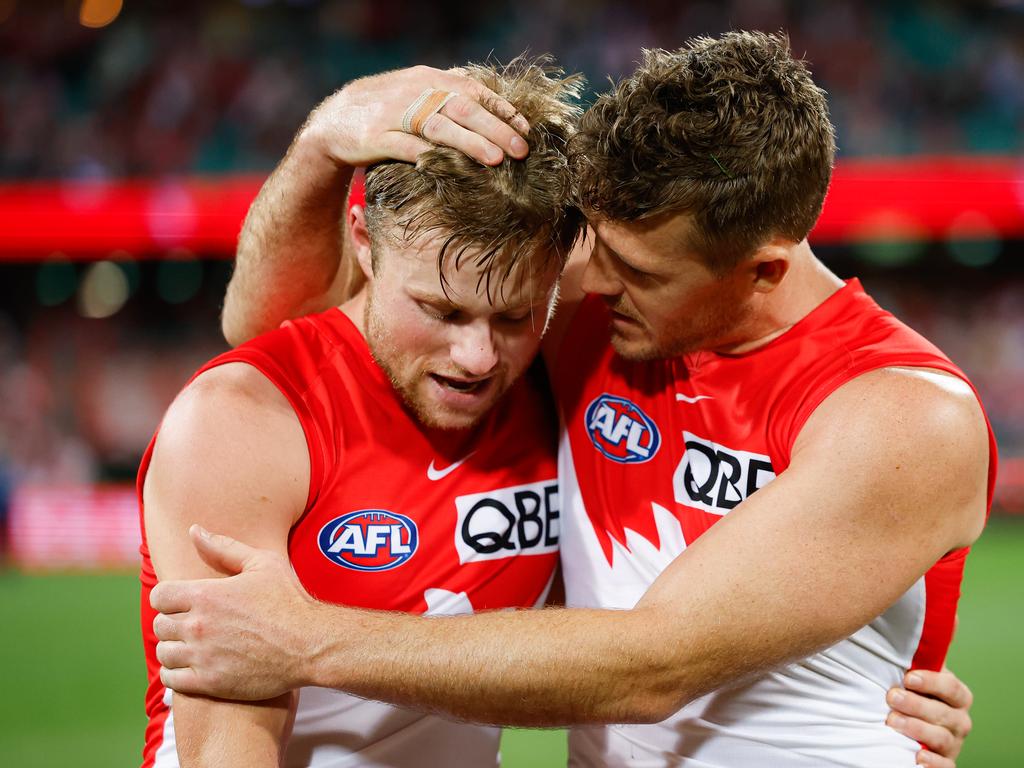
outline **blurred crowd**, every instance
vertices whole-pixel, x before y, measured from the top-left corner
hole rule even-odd
[[[738,28],[787,29],[793,49],[809,61],[818,83],[828,91],[842,156],[962,153],[1020,154],[1024,147],[1024,0],[894,2],[743,0],[719,2],[552,0],[542,3],[372,0],[161,0],[107,4],[121,11],[99,29],[79,24],[77,1],[0,0],[0,179],[95,178],[270,170],[311,108],[332,90],[361,75],[420,62],[442,67],[472,60],[551,52],[567,70],[584,72],[595,90],[632,69],[642,47],[677,47],[688,37]],[[216,320],[228,268],[221,262],[198,262],[207,279],[197,294],[142,289],[108,320],[74,305],[75,275],[64,293],[43,290],[42,265],[0,265],[0,532],[12,488],[29,485],[56,487],[99,482],[128,483],[164,409],[195,368],[224,348]],[[1024,463],[1024,272],[1001,257],[1004,274],[978,268],[973,284],[933,279],[939,271],[922,263],[911,276],[878,270],[865,283],[889,309],[933,340],[971,375],[986,403],[1005,457]],[[861,271],[855,256],[845,253],[847,274]]]
[[[1024,4],[1015,0],[885,2],[770,0],[629,3],[613,0],[549,0],[545,3],[442,0],[424,4],[393,0],[127,0],[118,16],[101,29],[88,29],[78,23],[77,3],[1,0],[0,5],[0,177],[90,177],[270,169],[316,101],[355,77],[417,62],[443,66],[491,56],[505,60],[525,50],[552,53],[567,69],[585,72],[595,90],[631,69],[642,47],[677,47],[688,37],[736,28],[787,29],[795,51],[809,59],[817,80],[828,92],[843,155],[1019,151],[1024,143]]]
[[[18,333],[10,320],[0,314],[0,498],[19,482],[51,487],[96,482],[132,482],[140,458],[165,408],[197,367],[227,347],[219,333],[217,310],[227,270],[219,271],[198,297],[172,311],[157,311],[151,295],[137,294],[118,317],[102,321],[80,317],[70,305],[49,310],[31,321],[27,333]],[[885,307],[936,343],[971,376],[987,407],[1005,459],[1024,456],[1024,296],[1024,278],[935,287],[924,274],[887,277],[883,271],[864,278],[865,285]]]

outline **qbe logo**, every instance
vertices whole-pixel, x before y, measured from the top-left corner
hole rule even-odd
[[[605,457],[620,463],[641,463],[650,460],[656,453],[660,445],[660,435],[656,425],[637,405],[627,399],[605,393],[591,402],[585,413],[585,423],[587,431],[594,445]]]
[[[685,453],[673,476],[674,496],[678,503],[719,515],[725,514],[776,477],[770,458],[765,455],[725,447],[684,431]]]
[[[560,530],[560,515],[557,479],[539,482],[457,497],[455,501],[457,512],[455,543],[460,563],[557,552]]]
[[[328,560],[343,567],[360,571],[376,572],[398,568],[415,554],[418,543],[418,534],[416,525],[410,518],[390,511],[377,509],[366,509],[349,513],[334,519],[323,526],[318,535],[319,549]]]

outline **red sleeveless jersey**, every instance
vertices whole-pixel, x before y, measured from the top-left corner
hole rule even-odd
[[[310,594],[324,601],[368,608],[432,614],[468,613],[477,610],[536,606],[544,601],[558,557],[559,515],[556,475],[556,424],[540,366],[532,368],[470,434],[426,429],[414,419],[380,367],[375,363],[360,332],[339,309],[290,322],[211,361],[196,374],[225,363],[244,362],[256,368],[279,388],[292,406],[305,434],[310,460],[310,485],[305,512],[289,533],[288,553],[297,575]],[[318,701],[315,726],[324,731],[325,707],[337,709],[339,731],[362,728],[365,739],[345,747],[357,764],[361,748],[373,746],[376,756],[398,763],[432,754],[439,760],[448,760],[443,751],[435,753],[423,737],[425,717],[381,705],[334,694],[329,702]],[[149,674],[147,756],[151,761],[167,737],[167,697],[159,679],[148,594],[156,582],[143,533],[142,622]],[[494,764],[497,731],[438,720],[431,729],[451,729],[452,750],[460,739],[478,742],[461,748],[472,764]],[[319,695],[304,688],[292,740],[303,740],[303,704]],[[143,481],[152,455],[152,442],[144,457],[137,480],[141,510]],[[391,740],[405,757],[381,752],[381,743]],[[308,764],[318,765],[315,744]],[[403,727],[395,718],[413,718]],[[471,757],[478,746],[482,759]]]
[[[627,361],[616,355],[602,330],[608,327],[608,312],[602,300],[588,297],[570,326],[553,382],[564,425],[559,464],[563,512],[563,569],[569,605],[624,609],[632,607],[657,576],[675,557],[732,509],[788,468],[792,446],[808,417],[838,386],[867,371],[890,366],[928,367],[967,379],[938,349],[876,305],[854,279],[776,340],[745,355],[721,355],[709,352],[651,361]],[[940,668],[950,642],[966,549],[943,557],[915,587],[877,621],[823,653],[752,684],[701,698],[662,725],[581,729],[572,736],[573,756],[580,764],[637,765],[688,764],[664,761],[700,744],[698,765],[829,765],[829,750],[840,744],[852,745],[849,764],[889,765],[895,733],[884,728],[884,690],[899,681],[905,667]],[[994,483],[996,446],[990,430],[989,503]],[[784,754],[771,752],[783,729],[789,740]],[[902,745],[913,765],[913,743],[905,739]],[[878,729],[861,727],[876,712]]]

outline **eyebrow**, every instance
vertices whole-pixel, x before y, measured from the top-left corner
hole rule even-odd
[[[608,244],[607,241],[601,241],[606,249],[618,260],[633,270],[640,272],[649,272],[649,269],[638,265],[630,259],[623,256],[623,254]]]
[[[455,310],[464,309],[461,305],[442,295],[427,293],[421,293],[417,288],[407,288],[407,293],[413,300],[431,305],[440,308]],[[528,311],[546,306],[546,299],[532,301],[529,297],[522,302],[515,304],[511,304],[500,309],[491,305],[495,312],[499,314],[505,314]]]
[[[423,292],[417,288],[407,287],[406,291],[410,297],[417,301],[439,305],[456,306],[448,297],[442,294],[436,294],[427,292]]]

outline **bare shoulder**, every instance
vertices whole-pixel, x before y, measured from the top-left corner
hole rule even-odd
[[[284,541],[288,530],[304,509],[310,481],[310,461],[303,431],[294,410],[277,388],[256,369],[241,363],[231,363],[206,371],[185,388],[170,407],[160,429],[143,489],[147,533],[156,569],[168,562],[167,553],[177,554],[171,562],[180,562],[182,546],[188,550],[185,532],[193,522],[253,544],[273,545]]]
[[[982,409],[972,388],[960,378],[933,369],[892,367],[868,372],[844,384],[821,403],[804,426],[794,446],[793,460],[815,463],[826,457],[836,466],[855,472],[859,467],[873,474],[876,482],[894,498],[915,499],[915,506],[927,507],[929,499],[937,513],[944,508],[960,519],[957,541],[964,546],[975,539],[984,523],[989,459],[988,430]]]
[[[919,435],[922,442],[936,443],[940,446],[955,444],[977,447],[987,446],[987,428],[980,405],[971,387],[960,378],[937,370],[922,368],[889,367],[875,370],[856,377],[838,388],[821,404],[808,421],[805,432],[816,424],[824,425],[838,421],[849,427],[858,426],[866,431],[882,436],[909,433]]]
[[[230,363],[205,371],[186,386],[170,406],[160,428],[154,455],[155,462],[159,454],[173,451],[201,455],[211,451],[220,453],[219,446],[247,444],[254,451],[264,449],[279,453],[275,446],[285,449],[289,447],[289,437],[302,435],[302,429],[294,410],[279,389],[257,369],[245,363]]]

